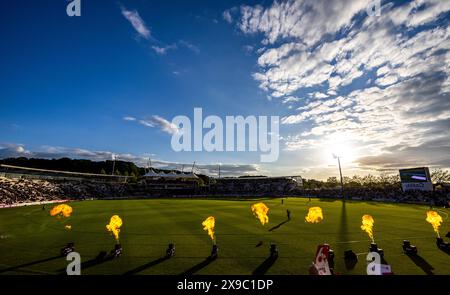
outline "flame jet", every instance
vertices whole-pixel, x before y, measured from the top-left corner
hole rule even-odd
[[[208,232],[208,234],[211,238],[214,243],[215,241],[214,231],[215,225],[215,218],[212,216],[210,216],[202,222],[203,227],[204,227],[203,229]]]
[[[64,217],[70,217],[73,211],[72,207],[66,204],[62,204],[55,206],[51,209],[50,214],[51,216]]]
[[[367,233],[370,238],[371,238],[373,243],[375,242],[374,239],[373,231],[374,221],[373,217],[371,215],[365,214],[367,215],[362,216],[362,222],[361,229]]]
[[[112,232],[116,241],[119,242],[119,238],[120,228],[122,225],[122,219],[117,215],[113,215],[110,220],[110,223],[106,225],[106,229],[111,232]]]
[[[60,204],[55,206],[50,210],[50,214],[51,216],[55,216],[59,219],[60,218],[65,218],[70,217],[73,211],[72,207],[66,204]],[[65,229],[67,230],[71,230],[71,225],[65,225]]]
[[[251,208],[253,215],[260,221],[262,225],[265,225],[269,220],[267,213],[268,213],[269,209],[264,203],[260,202],[252,205]]]
[[[426,221],[430,223],[432,226],[437,235],[438,238],[440,238],[439,227],[440,229],[441,224],[443,221],[442,217],[435,211],[428,211],[427,214]]]
[[[321,222],[324,218],[323,216],[322,209],[319,207],[310,207],[307,216],[305,217],[305,221],[309,223],[317,223]]]

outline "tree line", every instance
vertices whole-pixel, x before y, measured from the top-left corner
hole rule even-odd
[[[401,183],[399,174],[389,174],[383,173],[378,176],[372,175],[361,176],[355,175],[351,177],[345,176],[343,178],[344,187],[351,188],[394,188],[392,187],[398,188]],[[336,177],[329,177],[326,181],[311,179],[303,179],[303,189],[332,189],[340,187],[340,180]],[[445,183],[450,183],[450,171],[438,168],[431,171],[431,176],[432,182],[437,185]]]
[[[83,159],[72,159],[68,158],[52,159],[44,159],[19,157],[20,158],[9,158],[0,160],[0,164],[12,165],[17,166],[50,170],[65,171],[87,173],[109,175],[116,175],[137,177],[145,174],[145,168],[138,167],[132,162],[116,160],[115,163],[111,160],[101,161],[94,161]]]

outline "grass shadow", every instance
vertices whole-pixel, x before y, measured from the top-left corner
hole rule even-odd
[[[115,258],[111,255],[108,255],[107,252],[103,251],[101,251],[96,257],[90,260],[82,262],[80,266],[81,271],[85,270],[86,269],[103,263],[114,259]],[[57,271],[59,275],[65,275],[66,273],[66,269],[64,268],[65,269],[60,269]]]
[[[63,257],[59,255],[57,256],[56,256],[48,258],[35,261],[27,263],[21,265],[15,266],[0,270],[0,273],[8,272],[9,271],[13,271],[21,268],[30,266],[38,264],[43,263],[54,260],[59,258],[63,258]]]
[[[341,210],[339,227],[338,232],[338,237],[341,242],[344,242],[348,240],[348,223],[346,209],[346,200],[342,200],[342,205]]]
[[[271,256],[266,259],[265,259],[263,263],[256,268],[252,273],[252,275],[264,275],[273,265],[278,258],[278,256]]]
[[[218,258],[214,257],[207,257],[205,260],[187,270],[180,275],[186,276],[187,275],[192,275],[207,266]]]
[[[350,250],[346,247],[348,246],[346,242],[349,240],[348,231],[348,221],[346,209],[346,199],[342,200],[341,210],[340,214],[339,225],[337,232],[337,236],[336,240],[340,242],[336,244],[336,250],[341,253],[347,251],[345,250]],[[346,260],[346,267],[348,270],[353,269],[354,265],[352,266],[353,261],[347,262]],[[348,265],[350,267],[347,267],[347,263]]]
[[[448,255],[450,255],[450,248],[439,248],[440,250]]]
[[[433,271],[434,269],[432,265],[431,265],[424,259],[419,255],[415,254],[405,254],[419,267],[428,275],[434,275]]]
[[[290,221],[291,220],[288,220],[284,221],[273,227],[268,230],[270,232],[275,230],[279,228],[286,223]]]
[[[146,269],[150,268],[163,262],[169,259],[169,257],[168,256],[164,256],[143,265],[131,270],[123,274],[126,275],[132,275],[140,272]]]
[[[357,259],[345,259],[344,257],[344,263],[347,270],[353,270],[355,267],[358,261]]]

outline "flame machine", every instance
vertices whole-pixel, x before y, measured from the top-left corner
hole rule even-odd
[[[409,240],[405,240],[403,241],[403,245],[402,247],[405,254],[411,255],[415,255],[419,252],[418,251],[416,246],[411,244]]]
[[[376,243],[371,243],[370,247],[369,248],[369,252],[376,252],[382,257],[384,257],[384,250],[380,248],[379,249]]]
[[[121,244],[116,244],[114,249],[112,251],[111,249],[110,255],[111,257],[116,258],[120,256],[121,256],[123,250]]]
[[[436,244],[438,248],[444,251],[450,251],[450,243],[444,241],[442,237],[441,239],[440,237],[436,239]]]

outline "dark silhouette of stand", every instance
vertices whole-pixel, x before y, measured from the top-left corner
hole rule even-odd
[[[254,275],[264,275],[273,265],[278,258],[278,256],[270,256],[260,265],[251,273]]]
[[[161,257],[148,263],[138,267],[132,270],[126,272],[124,275],[132,275],[140,272],[146,269],[150,268],[163,262],[169,259],[171,257],[165,256],[163,257]]]
[[[415,254],[407,254],[408,257],[418,266],[428,275],[434,275],[433,271],[434,269],[430,264],[419,255]]]
[[[216,257],[208,257],[203,261],[187,270],[180,275],[182,275],[186,276],[187,275],[192,275],[194,274],[208,265],[218,258]]]
[[[62,258],[63,257],[59,255],[57,256],[56,256],[48,258],[35,261],[27,263],[21,265],[15,266],[0,270],[0,273],[2,273],[10,271],[18,270],[18,269],[34,265],[50,261],[60,258]]]

